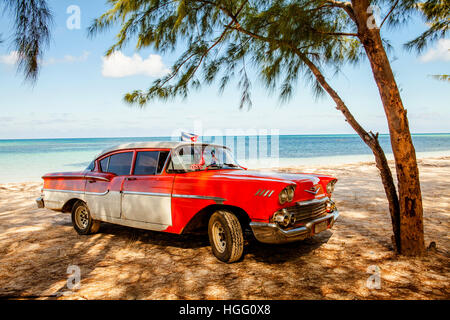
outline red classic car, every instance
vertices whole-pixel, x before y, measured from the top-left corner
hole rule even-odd
[[[304,239],[332,227],[339,215],[331,197],[337,179],[330,176],[314,174],[294,174],[252,171],[245,169],[238,164],[227,147],[211,144],[184,142],[146,142],[119,145],[101,152],[84,171],[47,174],[43,176],[44,184],[41,197],[37,199],[38,206],[54,210],[71,213],[74,228],[80,234],[85,235],[97,232],[101,221],[138,228],[180,234],[207,230],[213,253],[219,260],[230,263],[239,260],[243,251],[245,229],[251,230],[258,241],[265,243],[283,243]]]

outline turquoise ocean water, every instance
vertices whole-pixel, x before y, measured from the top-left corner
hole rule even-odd
[[[241,164],[250,168],[296,165],[320,165],[346,163],[372,160],[371,151],[361,140],[357,135],[284,135],[279,137],[277,142],[275,138],[267,137],[267,145],[264,138],[252,137],[240,138],[234,137],[203,137],[202,141],[229,145],[233,149],[237,149],[236,156]],[[37,139],[19,140],[0,140],[0,183],[30,181],[38,181],[42,175],[49,172],[82,170],[101,150],[117,144],[132,142],[174,140],[170,137],[126,138]],[[450,156],[450,134],[414,134],[413,139],[418,157],[433,156]],[[381,135],[379,139],[381,144],[390,159],[392,158],[388,135]],[[278,159],[274,162],[267,161],[274,156]],[[236,148],[240,145],[247,148]],[[250,146],[255,146],[253,150]]]

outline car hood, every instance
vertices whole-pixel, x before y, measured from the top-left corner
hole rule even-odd
[[[286,173],[270,171],[243,170],[242,170],[221,170],[212,176],[219,178],[239,179],[246,180],[272,181],[277,182],[283,182],[292,184],[293,182],[297,184],[306,183],[310,183],[313,185],[317,184],[320,180],[319,175],[298,173]]]
[[[210,177],[223,180],[234,179],[244,182],[249,182],[255,185],[254,190],[257,191],[262,190],[269,191],[273,190],[277,193],[287,185],[296,185],[296,190],[294,201],[313,199],[319,197],[323,197],[326,192],[321,182],[321,178],[330,178],[332,177],[317,174],[299,173],[286,173],[270,171],[237,170],[236,170],[219,170]]]

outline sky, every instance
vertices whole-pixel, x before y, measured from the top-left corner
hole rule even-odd
[[[132,90],[148,88],[154,80],[168,72],[181,50],[168,54],[162,54],[151,49],[136,51],[132,43],[121,51],[106,59],[104,53],[114,41],[116,29],[92,38],[87,37],[87,29],[93,20],[108,9],[104,1],[72,0],[48,0],[54,15],[51,44],[45,55],[38,81],[34,86],[24,82],[23,75],[17,72],[15,64],[15,53],[10,43],[12,21],[7,14],[0,15],[0,33],[5,41],[0,46],[0,139],[59,138],[128,137],[169,136],[183,130],[203,135],[218,135],[236,132],[278,132],[282,134],[350,134],[354,133],[328,96],[316,99],[306,84],[300,80],[291,101],[281,104],[276,93],[270,92],[252,75],[252,109],[239,109],[240,95],[235,81],[222,94],[218,93],[218,85],[204,86],[198,91],[192,92],[187,99],[164,102],[151,102],[145,108],[131,107],[122,101],[124,94]],[[389,40],[393,48],[389,55],[409,119],[411,131],[415,133],[435,133],[450,132],[450,83],[434,80],[430,74],[449,74],[450,52],[450,39],[442,39],[431,46],[421,55],[405,51],[401,45],[422,32],[427,26],[418,18],[400,29],[383,29],[383,37]],[[378,92],[367,60],[356,66],[346,66],[338,76],[330,70],[325,70],[326,77],[343,99],[356,118],[366,130],[383,133],[388,133],[386,120]],[[79,28],[73,14],[80,13]]]

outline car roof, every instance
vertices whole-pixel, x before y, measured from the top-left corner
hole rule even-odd
[[[172,141],[150,141],[148,142],[143,142],[127,143],[113,146],[104,150],[97,155],[96,159],[110,152],[128,149],[143,149],[147,148],[170,149],[174,149],[186,145],[195,145],[193,146],[209,145],[219,147],[223,147],[228,149],[227,147],[222,145],[205,143],[199,142]]]

